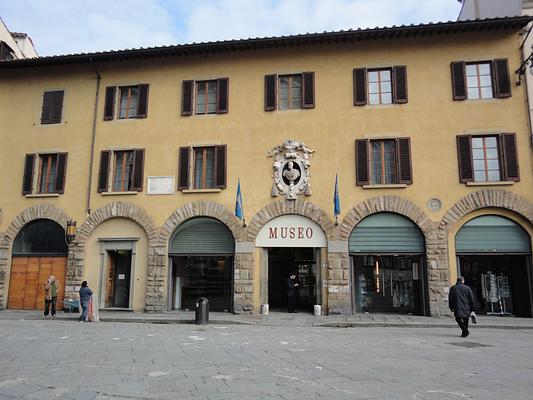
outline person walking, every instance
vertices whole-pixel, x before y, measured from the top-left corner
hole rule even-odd
[[[56,312],[56,308],[58,289],[58,284],[53,275],[50,275],[47,281],[44,286],[45,297],[45,303],[44,316],[47,317],[50,312],[50,305],[51,307],[51,312],[52,318],[55,318]]]
[[[453,312],[458,325],[462,331],[461,337],[467,337],[470,333],[468,329],[469,318],[474,308],[474,298],[472,290],[468,286],[464,284],[464,277],[458,276],[456,285],[452,286],[449,293],[449,309]]]
[[[79,292],[80,304],[82,308],[82,313],[78,320],[81,322],[86,322],[87,320],[87,312],[90,300],[91,297],[93,293],[92,291],[88,286],[87,281],[83,281],[80,288]]]
[[[288,313],[296,313],[296,309],[298,292],[299,284],[296,279],[296,274],[292,271],[287,281],[288,308]]]

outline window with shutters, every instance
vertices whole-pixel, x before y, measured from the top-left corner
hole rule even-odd
[[[49,124],[60,123],[62,119],[63,100],[64,96],[64,91],[48,91],[44,92],[43,99],[41,119],[41,124]]]
[[[141,85],[121,86],[120,87],[112,86],[106,88],[104,111],[104,120],[112,120],[116,117],[118,119],[123,119],[146,118],[148,110],[148,94],[149,84],[139,84]]]
[[[392,72],[390,68],[385,69],[368,70],[368,96],[370,105],[385,104],[392,104]]]
[[[467,84],[467,99],[484,99],[493,98],[493,83],[491,68],[491,64],[487,62],[485,63],[466,63],[465,69]]]
[[[315,107],[314,80],[314,72],[302,72],[304,73],[281,75],[265,75],[265,111],[304,109],[310,109]]]
[[[223,114],[228,112],[228,92],[229,78],[219,78],[221,79],[195,81],[189,80],[182,82],[182,116],[214,114]]]
[[[354,106],[375,105],[404,104],[408,102],[407,89],[407,67],[403,64],[398,66],[368,69],[366,68],[354,68],[353,73]]]
[[[413,183],[412,174],[412,168],[410,144],[410,138],[390,138],[385,139],[362,139],[356,140],[356,184],[360,186],[399,185],[408,185]]]
[[[133,149],[129,150],[105,150],[101,152],[99,173],[98,182],[98,192],[103,193],[120,193],[141,192],[143,188],[144,172],[144,149]]]
[[[508,181],[519,181],[519,170],[517,156],[516,136],[512,133],[503,133],[498,135],[461,135],[457,136],[460,181],[467,183],[471,182],[478,183],[486,183]]]
[[[451,62],[452,84],[453,100],[460,101],[468,99],[473,100],[511,97],[511,85],[510,81],[508,59],[494,59],[494,60],[470,62],[460,61]]]
[[[289,75],[279,76],[278,81],[279,85],[278,94],[279,92],[278,101],[278,106],[280,110],[298,109],[302,109],[302,77],[301,73],[296,75]]]
[[[42,154],[27,154],[25,162],[23,181],[23,188],[22,193],[28,196],[35,195],[64,194],[64,189],[66,173],[67,153],[44,153]]]
[[[178,190],[187,192],[188,191],[215,190],[226,188],[227,173],[226,154],[226,145],[215,145],[213,146],[205,146],[183,147],[179,148],[179,161]]]
[[[127,151],[114,151],[114,163],[112,183],[112,191],[117,192],[132,191],[133,185],[134,156],[134,152],[131,150]]]

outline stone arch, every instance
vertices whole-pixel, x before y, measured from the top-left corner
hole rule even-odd
[[[41,219],[46,219],[51,220],[66,228],[67,221],[71,218],[60,208],[53,205],[42,204],[27,208],[16,216],[12,221],[1,239],[0,246],[0,309],[5,308],[7,295],[7,282],[9,278],[9,272],[11,265],[11,249],[13,242],[17,235],[26,224],[34,220]]]
[[[236,241],[240,241],[243,233],[242,222],[222,204],[210,201],[199,201],[197,202],[189,203],[177,209],[167,218],[160,231],[159,240],[167,245],[170,238],[175,229],[182,223],[187,220],[194,217],[210,217],[218,220],[228,227]]]
[[[383,212],[390,212],[399,214],[406,217],[416,224],[422,232],[426,240],[426,244],[434,238],[435,225],[431,219],[419,207],[409,200],[396,196],[385,196],[381,196],[368,199],[358,204],[352,208],[344,218],[340,226],[340,240],[348,240],[353,230],[360,221],[373,214]]]
[[[333,222],[323,210],[313,203],[303,200],[280,200],[267,205],[256,213],[250,222],[246,230],[246,240],[249,242],[255,242],[257,235],[263,226],[269,221],[279,216],[293,214],[304,216],[317,223],[325,233],[328,240],[334,240],[337,236],[337,231]]]
[[[485,208],[499,208],[513,211],[527,220],[531,224],[533,224],[533,204],[529,202],[526,198],[506,190],[496,189],[483,189],[466,195],[462,198],[451,207],[443,216],[439,224],[439,229],[448,232],[464,217],[473,211]]]

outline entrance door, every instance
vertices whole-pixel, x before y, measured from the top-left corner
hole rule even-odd
[[[113,250],[108,252],[108,271],[106,285],[106,307],[129,308],[130,298],[131,270],[132,252],[127,250]]]
[[[355,306],[357,312],[397,313],[422,315],[426,315],[425,276],[425,269],[422,256],[399,255],[366,255],[362,256],[353,256],[354,271],[353,275]]]
[[[41,310],[44,309],[44,285],[50,275],[54,275],[58,284],[58,309],[62,308],[64,293],[64,287],[66,275],[67,257],[13,257],[12,264],[9,290],[8,305],[8,309],[19,309],[30,310],[37,309]]]
[[[317,304],[317,265],[314,254],[314,248],[273,248],[268,251],[268,302],[271,309],[287,309],[287,281],[291,273],[295,273],[299,286],[297,303],[299,310],[312,311],[315,304]]]

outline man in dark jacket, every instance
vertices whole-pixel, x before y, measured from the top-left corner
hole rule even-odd
[[[296,275],[295,273],[291,273],[287,281],[288,308],[288,312],[291,313],[296,313],[297,295],[297,293],[299,285],[296,279]]]
[[[86,322],[87,320],[87,311],[89,304],[90,299],[93,293],[91,289],[87,286],[87,281],[83,281],[80,290],[79,289],[80,304],[82,308],[82,313],[79,319],[80,322]]]
[[[453,313],[458,324],[462,331],[462,337],[466,337],[469,335],[468,324],[470,315],[474,308],[474,298],[472,290],[468,286],[464,284],[464,277],[458,276],[456,285],[452,286],[449,293],[449,308]]]

